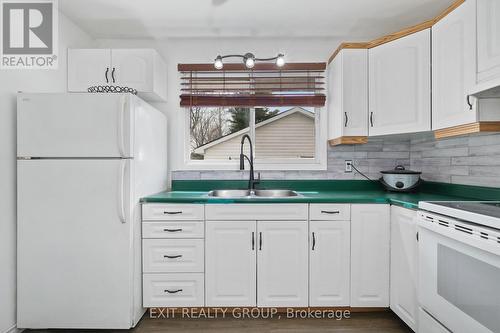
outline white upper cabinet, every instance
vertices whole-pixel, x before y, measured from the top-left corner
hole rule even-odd
[[[391,251],[390,274],[390,308],[411,328],[415,331],[417,327],[418,305],[416,294],[417,280],[417,242],[416,211],[396,206],[391,206]]]
[[[310,266],[309,289],[309,306],[350,306],[350,221],[346,220],[342,221],[310,221]]]
[[[477,0],[477,17],[478,61],[477,67],[478,71],[478,82],[482,82],[500,77],[500,2],[497,0]]]
[[[476,0],[467,0],[463,4],[446,16],[432,27],[432,124],[433,130],[476,122],[478,120],[476,104],[473,97],[467,95],[475,85],[476,67]],[[500,44],[500,33],[495,41]]]
[[[369,136],[429,131],[431,127],[431,49],[430,28],[373,48],[369,50]]]
[[[328,97],[329,119],[329,139],[337,139],[344,136],[368,136],[368,123],[367,119],[368,111],[368,49],[343,49],[337,55],[329,67],[328,80]]]
[[[351,207],[351,307],[389,307],[389,282],[390,250],[390,206],[385,204],[353,204]]]
[[[68,49],[68,91],[73,92],[86,92],[90,86],[110,84],[111,74],[111,49]]]
[[[257,270],[256,257],[257,244],[256,221],[206,221],[206,259],[205,276],[206,306],[256,306],[256,274]]]
[[[90,86],[109,85],[123,86],[136,89],[141,97],[147,100],[156,101],[164,101],[166,98],[166,84],[167,80],[166,65],[157,52],[153,49],[68,49],[68,91],[73,92],[86,92]]]
[[[257,306],[264,307],[285,307],[289,306],[304,307],[308,306],[308,221],[258,221],[258,249],[257,253],[258,259],[257,282],[258,289]]]

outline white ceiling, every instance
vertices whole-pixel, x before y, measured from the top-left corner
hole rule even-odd
[[[154,39],[200,37],[328,37],[346,40],[358,40],[377,37],[423,21],[432,18],[451,4],[454,0],[59,0],[59,5],[62,12],[95,38],[127,38]]]

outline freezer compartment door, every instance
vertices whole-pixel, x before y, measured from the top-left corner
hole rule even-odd
[[[17,162],[18,178],[18,284],[18,328],[130,328],[132,323],[133,285],[132,275],[133,265],[133,234],[139,232],[132,224],[129,182],[132,164],[131,160],[21,160]]]
[[[109,94],[69,93],[60,94],[55,93],[51,94],[18,94],[17,109],[17,156],[22,157],[133,157],[131,110],[130,96],[126,94]]]

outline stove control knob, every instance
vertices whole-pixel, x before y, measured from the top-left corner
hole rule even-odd
[[[404,183],[400,181],[396,182],[395,186],[400,189],[402,189],[404,187]]]

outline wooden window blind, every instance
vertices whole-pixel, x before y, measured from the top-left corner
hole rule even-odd
[[[321,107],[325,105],[325,86],[324,82],[326,63],[289,63],[282,67],[278,67],[272,63],[257,63],[254,68],[248,69],[242,64],[229,63],[224,65],[224,69],[216,70],[212,64],[179,64],[178,68],[181,78],[181,85],[180,106],[185,107],[197,106],[202,107],[213,107],[228,106],[243,107],[266,106],[302,106]]]

